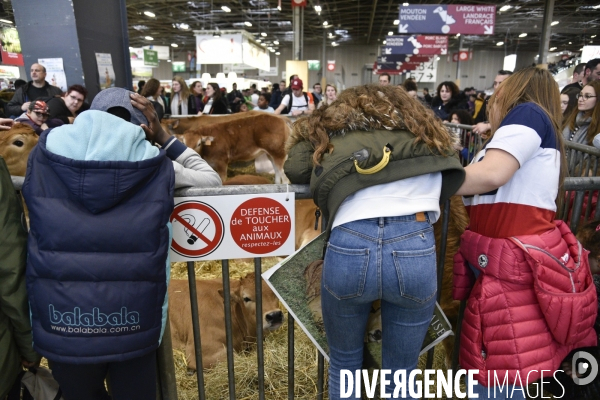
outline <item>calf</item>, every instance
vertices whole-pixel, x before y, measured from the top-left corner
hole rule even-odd
[[[227,355],[223,291],[222,279],[196,280],[203,363],[204,368],[213,367],[216,363],[225,359]],[[236,352],[242,350],[245,344],[256,342],[255,274],[251,273],[239,280],[231,280],[231,299],[232,335],[233,347]],[[189,282],[185,280],[172,280],[169,287],[169,315],[172,339],[174,347],[185,348],[188,370],[196,370],[195,350],[193,337],[192,318],[189,291]],[[280,327],[283,322],[283,314],[279,307],[278,299],[263,280],[262,291],[263,331],[265,335]]]
[[[315,227],[317,207],[312,199],[298,199],[295,204],[295,247],[298,249],[304,246],[318,236],[321,232],[321,222],[322,218],[319,218],[317,227]]]
[[[0,154],[6,162],[10,174],[14,176],[25,176],[28,158],[29,154],[33,148],[38,142],[39,137],[35,132],[32,127],[26,124],[16,123],[9,131],[0,131]]]
[[[197,151],[221,177],[225,182],[228,164],[238,161],[251,161],[261,154],[266,153],[273,164],[275,172],[275,183],[283,183],[285,176],[282,168],[286,157],[285,145],[290,133],[290,128],[287,119],[266,113],[254,113],[248,117],[238,117],[204,126],[196,127],[185,131],[182,139],[183,143]]]
[[[178,118],[164,119],[160,122],[165,131],[174,136],[181,138],[185,132],[191,129],[234,120],[263,114],[263,112],[255,111],[248,111],[250,112],[213,116],[209,115],[195,116],[184,118]]]

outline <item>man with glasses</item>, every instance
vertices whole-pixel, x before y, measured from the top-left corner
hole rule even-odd
[[[11,100],[5,107],[6,115],[10,116],[13,118],[28,110],[30,103],[40,98],[45,98],[57,96],[62,94],[62,92],[58,87],[52,86],[46,81],[46,69],[42,64],[35,63],[31,66],[30,75],[32,80],[28,82],[16,91]]]
[[[61,120],[64,124],[72,123],[74,119],[79,112],[83,105],[88,93],[86,89],[81,85],[76,84],[70,86],[62,97],[56,97],[48,101],[49,113],[49,118],[53,119],[55,118]]]

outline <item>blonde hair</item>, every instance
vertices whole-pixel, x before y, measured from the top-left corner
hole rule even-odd
[[[318,165],[324,153],[331,148],[329,137],[337,135],[342,135],[347,132],[356,130],[369,131],[380,129],[390,130],[403,129],[407,130],[414,134],[417,142],[422,142],[432,149],[436,149],[443,154],[450,154],[454,152],[452,139],[448,131],[429,109],[407,94],[405,90],[398,86],[381,86],[377,84],[372,84],[345,89],[333,103],[324,105],[308,116],[298,119],[293,128],[296,137],[303,137],[311,142],[315,150],[313,157],[314,164]]]

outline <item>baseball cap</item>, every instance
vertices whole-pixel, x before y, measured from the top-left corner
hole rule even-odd
[[[297,78],[296,78],[292,80],[291,86],[292,90],[302,89],[303,87],[303,83],[301,79]]]
[[[41,100],[37,100],[30,103],[29,108],[30,111],[42,113],[47,115],[49,111],[49,109],[46,102]]]
[[[130,115],[130,122],[138,126],[142,124],[148,125],[148,120],[140,110],[132,106],[130,96],[134,92],[121,88],[114,87],[100,91],[94,98],[90,107],[91,110],[96,110],[108,112],[112,108],[121,107],[128,111]]]

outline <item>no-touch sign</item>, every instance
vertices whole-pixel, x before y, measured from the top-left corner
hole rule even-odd
[[[283,245],[289,236],[291,232],[292,217],[285,208],[281,204],[274,200],[266,198],[255,198],[242,203],[234,212],[231,219],[231,235],[236,244],[243,249],[255,254],[259,254],[273,252]]]
[[[170,219],[173,233],[170,256],[172,261],[213,260],[243,258],[262,256],[276,256],[292,254],[295,250],[294,227],[295,198],[294,193],[275,193],[271,194],[193,197],[189,198],[175,198],[175,207]]]

